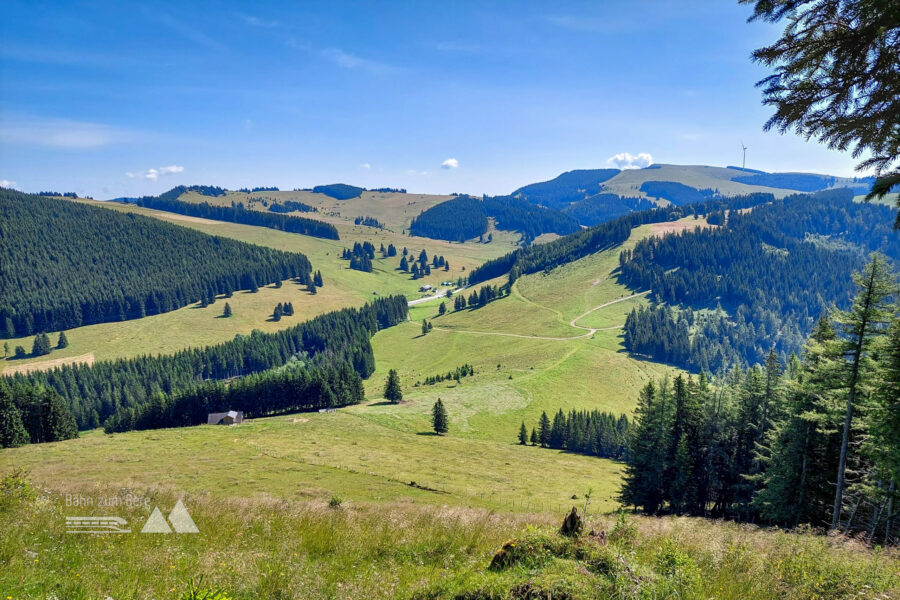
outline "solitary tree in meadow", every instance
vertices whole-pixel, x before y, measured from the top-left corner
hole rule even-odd
[[[65,332],[61,331],[58,338],[57,344],[57,348],[60,349],[66,348],[68,345],[68,341]]]
[[[448,416],[445,407],[440,398],[438,398],[433,407],[432,412],[433,429],[438,435],[442,435],[448,431]]]
[[[395,369],[391,369],[389,372],[384,391],[384,398],[395,404],[399,403],[403,399],[399,376]]]
[[[528,440],[527,431],[524,421],[521,424],[518,436],[520,446],[521,445],[527,445]]]
[[[223,316],[224,318],[228,318],[232,316],[232,309],[229,303],[226,302],[224,306],[223,313],[222,317]]]

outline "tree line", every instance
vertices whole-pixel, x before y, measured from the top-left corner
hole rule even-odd
[[[459,383],[462,378],[473,375],[475,374],[474,367],[473,367],[467,363],[456,367],[455,371],[449,371],[444,374],[440,374],[426,377],[424,381],[424,385],[433,385],[445,381],[453,380]],[[417,388],[421,383],[417,381],[415,385]]]
[[[468,277],[470,285],[508,274],[511,282],[521,275],[548,270],[602,250],[611,248],[624,242],[630,235],[633,228],[639,225],[676,220],[688,216],[701,216],[716,210],[745,208],[774,200],[772,194],[752,194],[745,196],[713,200],[691,205],[666,207],[628,214],[612,221],[576,232],[545,244],[528,246],[488,261],[471,271]]]
[[[292,356],[306,354],[310,366],[319,367],[348,363],[364,379],[374,371],[375,363],[370,342],[371,336],[380,329],[395,325],[407,319],[407,302],[401,295],[375,299],[361,308],[349,308],[319,316],[298,325],[271,333],[255,331],[248,335],[238,335],[231,341],[201,348],[190,348],[168,355],[144,356],[85,364],[65,365],[46,371],[36,371],[25,374],[18,373],[8,378],[13,384],[31,384],[54,390],[67,401],[80,429],[96,427],[117,411],[142,405],[158,394],[171,394],[206,380],[224,380],[262,371],[285,364]]]
[[[186,190],[182,185],[157,196],[149,196],[125,199],[129,202],[143,207],[190,216],[263,227],[320,238],[338,240],[339,235],[335,225],[303,217],[291,216],[284,214],[245,209],[242,203],[234,203],[230,206],[213,205],[206,202],[198,203],[185,202],[178,199]]]
[[[273,202],[269,204],[268,209],[269,211],[277,213],[304,212],[317,212],[316,208],[302,202],[289,200],[281,202]]]
[[[361,225],[381,229],[385,228],[383,224],[375,218],[370,216],[363,216],[354,218],[354,225]]]
[[[540,445],[541,447],[618,460],[626,457],[630,438],[630,424],[626,415],[622,414],[617,416],[611,413],[596,411],[571,411],[567,414],[560,409],[551,421],[545,410],[541,415],[536,426],[532,427],[530,438],[524,420],[519,428],[518,441],[520,445]]]
[[[510,196],[484,197],[480,200],[467,195],[460,195],[425,210],[414,219],[410,226],[410,231],[413,235],[459,242],[482,236],[488,231],[489,226],[488,217],[494,218],[497,229],[520,232],[523,236],[523,242],[527,244],[542,233],[553,233],[564,235],[577,231],[580,227],[575,220],[559,211],[538,206],[522,199]]]
[[[662,512],[727,518],[792,527],[803,524],[857,532],[874,541],[896,542],[894,523],[900,506],[897,485],[900,474],[900,321],[897,280],[884,260],[877,256],[854,277],[857,292],[848,310],[833,310],[817,322],[799,357],[792,355],[784,365],[774,351],[768,354],[763,365],[731,370],[712,386],[706,376],[683,376],[648,384],[640,393],[625,480],[620,500],[650,513]]]
[[[156,394],[147,402],[128,408],[120,407],[104,424],[105,433],[199,425],[206,422],[209,413],[231,410],[243,411],[245,416],[251,418],[337,407],[358,403],[364,400],[362,376],[346,361],[315,366],[309,365],[301,358],[292,357],[285,365],[225,382],[209,381],[169,394]]]
[[[150,218],[57,199],[0,189],[0,220],[16,224],[4,233],[4,267],[0,272],[0,336],[8,338],[63,330],[95,323],[126,320],[171,311],[201,299],[296,277],[309,280],[311,265],[303,254],[289,253],[205,234]]]

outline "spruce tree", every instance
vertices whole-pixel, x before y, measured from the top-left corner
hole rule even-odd
[[[429,325],[426,319],[423,319],[422,322],[422,328],[421,326],[422,335],[426,335],[428,333],[429,329]]]
[[[317,270],[314,275],[313,280],[314,286],[317,287],[322,287],[323,285],[323,278],[321,272]]]
[[[438,309],[438,314],[443,316],[446,312],[446,304],[443,302],[441,302]]]
[[[837,313],[836,319],[844,334],[843,352],[848,361],[846,379],[846,405],[842,428],[842,439],[837,473],[835,497],[831,523],[832,530],[840,526],[851,430],[862,378],[869,367],[869,353],[875,338],[884,333],[883,328],[890,320],[892,315],[888,303],[890,296],[896,292],[896,283],[885,260],[876,254],[859,275],[854,276],[859,291],[848,311]]]
[[[663,388],[658,391],[651,381],[641,390],[635,412],[635,424],[630,441],[629,458],[625,472],[625,477],[619,499],[624,505],[640,507],[645,513],[654,514],[661,508],[664,500],[663,477],[667,466],[665,460],[668,447],[670,430],[667,384],[664,380]]]
[[[434,431],[439,435],[445,434],[448,430],[448,417],[447,412],[440,398],[439,397],[433,406],[432,413],[432,422]]]
[[[528,436],[526,427],[523,420],[521,424],[518,436],[519,444],[522,445],[527,445],[528,441]]]
[[[275,308],[272,315],[272,320],[276,322],[280,321],[283,315],[283,308],[281,303],[278,303]]]
[[[316,295],[317,293],[317,287],[314,282],[309,282],[307,285],[307,292],[312,295]]]
[[[384,398],[395,404],[399,403],[403,397],[398,372],[394,369],[390,369],[388,375],[384,391]]]
[[[58,337],[57,346],[56,344],[57,349],[62,349],[68,347],[68,341],[64,331],[61,331]]]
[[[548,447],[550,442],[551,432],[551,426],[549,418],[546,413],[546,411],[543,411],[538,424],[539,432],[538,434],[541,447]]]
[[[538,438],[537,433],[535,428],[533,427],[531,431],[530,437],[529,440],[531,445],[534,446],[538,444]]]
[[[224,306],[223,312],[222,316],[225,318],[228,318],[232,316],[232,309],[229,303],[227,301]]]

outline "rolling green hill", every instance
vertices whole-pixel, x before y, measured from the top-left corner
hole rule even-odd
[[[698,202],[710,197],[728,197],[758,193],[772,194],[776,199],[795,192],[810,192],[847,187],[858,193],[871,185],[871,178],[846,178],[807,173],[770,173],[737,167],[719,167],[691,165],[654,164],[646,168],[622,170],[611,169],[579,170],[564,173],[553,180],[528,185],[514,191],[512,195],[540,205],[556,208],[578,219],[582,225],[589,226],[632,212],[648,208],[647,201],[660,206]]]

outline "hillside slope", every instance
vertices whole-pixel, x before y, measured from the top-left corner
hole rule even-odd
[[[313,267],[301,253],[288,253],[208,235],[141,216],[123,214],[65,200],[0,190],[0,218],[4,231],[4,268],[0,277],[0,337],[11,337],[57,331],[89,324],[134,319],[170,311],[193,302],[294,277],[308,280]]]

